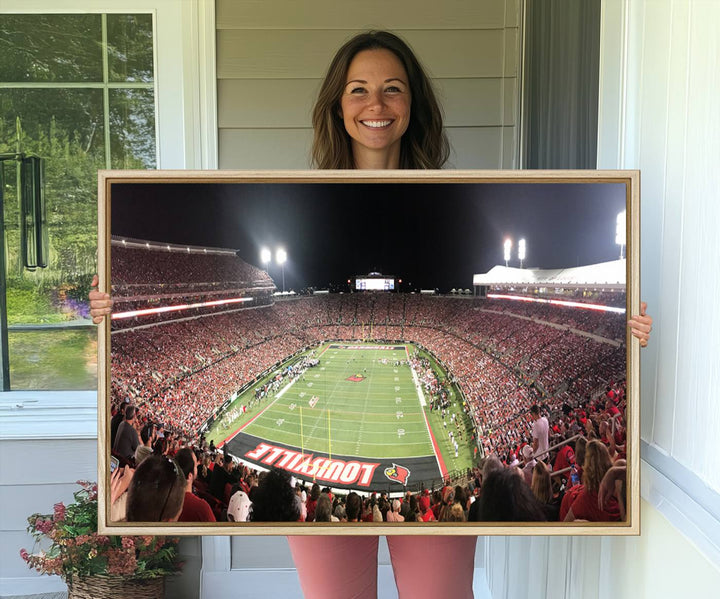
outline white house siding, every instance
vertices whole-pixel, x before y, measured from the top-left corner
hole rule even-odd
[[[720,293],[720,244],[716,230],[720,219],[720,176],[716,162],[720,152],[720,114],[716,100],[720,95],[720,1],[706,0],[604,0],[602,17],[598,168],[640,168],[642,181],[641,264],[641,294],[656,322],[649,347],[641,353],[641,428],[643,460],[641,467],[641,536],[628,538],[520,539],[493,538],[487,542],[486,569],[493,599],[545,598],[628,599],[713,596],[720,587],[720,459],[716,441],[720,426],[720,318],[715,299]],[[510,574],[520,563],[531,578],[527,583]]]

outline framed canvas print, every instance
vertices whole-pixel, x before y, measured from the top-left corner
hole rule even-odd
[[[103,171],[99,174],[100,222],[100,289],[113,295],[113,312],[100,327],[99,439],[100,531],[115,534],[552,534],[639,534],[639,342],[628,334],[627,317],[639,308],[639,173],[635,171],[329,171],[325,172]]]

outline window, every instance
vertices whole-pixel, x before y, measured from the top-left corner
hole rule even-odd
[[[97,271],[97,169],[155,168],[156,164],[154,37],[152,14],[4,14],[0,22],[0,133],[5,262],[8,352],[10,389],[94,389],[97,385],[96,358],[96,330],[88,318],[86,300],[92,275]],[[37,218],[45,221],[49,251],[47,268],[26,269],[21,250],[21,217],[17,178],[18,156],[40,156],[44,161],[45,213]]]

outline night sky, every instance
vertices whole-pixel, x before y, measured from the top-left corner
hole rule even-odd
[[[264,183],[260,184],[116,183],[112,185],[111,234],[145,240],[236,249],[243,260],[260,268],[260,250],[264,245],[273,250],[282,245],[289,255],[285,270],[285,289],[324,288],[373,271],[403,279],[402,291],[438,288],[442,293],[454,288],[472,288],[472,274],[485,272],[503,261],[503,240],[513,238],[513,257],[509,265],[518,267],[517,240],[525,237],[528,248],[524,267],[555,268],[570,267],[618,259],[620,249],[615,244],[616,215],[625,209],[625,184],[615,183],[532,183]],[[280,287],[281,267],[271,263],[269,273]]]

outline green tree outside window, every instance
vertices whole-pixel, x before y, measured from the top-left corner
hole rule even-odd
[[[11,388],[16,389],[91,389],[97,386],[96,359],[96,331],[88,319],[87,295],[92,274],[97,271],[97,169],[156,168],[155,104],[152,14],[92,14],[0,15],[0,154],[19,152],[40,156],[45,160],[45,192],[49,241],[49,267],[32,271],[23,268],[20,250],[20,218],[16,185],[16,163],[12,160],[1,163],[4,170],[4,243],[6,259],[7,309]]]

